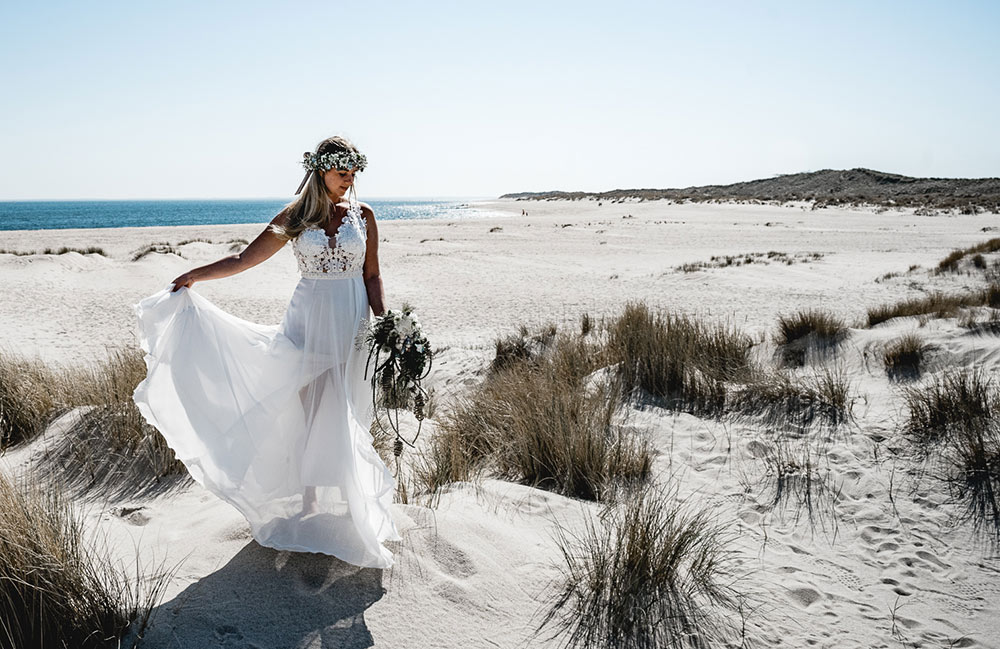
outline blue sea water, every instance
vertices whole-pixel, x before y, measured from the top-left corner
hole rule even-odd
[[[0,202],[0,230],[18,230],[152,226],[267,223],[281,210],[287,201],[273,199],[226,199],[204,200],[192,199],[188,200],[152,200],[18,201]],[[473,199],[456,199],[446,200],[418,199],[410,200],[374,199],[366,200],[380,220],[443,218],[464,218],[487,215],[470,204]]]

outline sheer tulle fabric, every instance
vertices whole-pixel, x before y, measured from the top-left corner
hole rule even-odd
[[[381,542],[400,538],[390,513],[395,479],[371,445],[372,391],[364,376],[367,347],[363,341],[369,310],[363,280],[357,276],[334,279],[301,278],[280,325],[270,326],[249,322],[228,314],[191,289],[163,290],[136,304],[140,342],[146,354],[147,377],[134,391],[134,400],[147,421],[158,429],[197,482],[237,508],[247,519],[257,542],[272,548],[327,553],[359,566],[389,567],[393,557]],[[318,512],[303,511],[305,488],[315,487]]]

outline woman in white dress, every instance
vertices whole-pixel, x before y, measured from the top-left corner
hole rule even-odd
[[[244,251],[182,274],[166,288],[135,305],[148,374],[132,395],[143,416],[159,430],[197,482],[238,509],[247,518],[256,541],[273,548],[326,553],[360,566],[389,567],[393,556],[381,543],[400,538],[389,511],[396,482],[372,446],[372,387],[364,377],[367,348],[365,341],[370,309],[377,317],[386,311],[378,261],[378,233],[372,208],[354,199],[354,176],[365,167],[366,159],[347,139],[331,137],[303,156],[307,172],[297,199],[284,208]],[[229,315],[191,289],[196,282],[235,275],[268,259],[291,240],[301,276],[280,325],[260,325]]]

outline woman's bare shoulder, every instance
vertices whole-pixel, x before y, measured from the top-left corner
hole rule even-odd
[[[272,219],[270,223],[284,227],[288,224],[289,217],[292,210],[291,206],[286,206]]]
[[[365,218],[368,223],[372,223],[375,219],[374,212],[370,205],[366,203],[359,201],[358,205],[359,205],[362,214]]]

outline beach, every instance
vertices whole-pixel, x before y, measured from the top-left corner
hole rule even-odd
[[[499,337],[552,323],[562,330],[579,331],[582,316],[612,318],[631,302],[741,328],[755,340],[762,358],[771,358],[779,316],[818,308],[844,319],[851,331],[833,364],[848,375],[856,420],[827,446],[823,476],[838,492],[826,523],[818,529],[769,510],[752,490],[757,429],[650,406],[631,412],[632,424],[647,430],[656,452],[653,474],[675,479],[682,494],[717,512],[736,532],[732,545],[748,575],[742,583],[758,604],[750,625],[761,646],[869,647],[924,646],[1000,647],[1000,567],[969,525],[956,523],[956,507],[945,487],[921,486],[911,493],[892,491],[914,467],[885,453],[900,425],[901,393],[877,360],[880,344],[916,330],[935,346],[929,373],[954,366],[998,370],[1000,339],[964,328],[956,319],[900,318],[868,328],[867,309],[933,293],[981,290],[982,272],[933,272],[943,257],[996,236],[996,214],[915,216],[914,210],[856,209],[767,204],[497,200],[478,206],[500,215],[486,218],[385,221],[378,224],[380,266],[389,308],[412,304],[438,354],[427,385],[437,391],[441,409],[484,376]],[[181,562],[148,633],[150,647],[401,647],[557,647],[558,640],[531,636],[550,588],[560,575],[560,555],[552,536],[556,522],[578,531],[600,505],[488,477],[447,487],[436,509],[417,504],[393,506],[404,540],[393,547],[398,563],[386,571],[362,570],[327,558],[261,549],[236,511],[193,484],[165,495],[115,503],[82,502],[90,528],[105,533],[116,553],[127,559],[138,545],[149,561]],[[61,365],[92,365],[114,348],[137,345],[133,304],[166,286],[175,276],[229,254],[236,240],[250,241],[264,229],[264,224],[20,231],[0,231],[0,342],[4,351]],[[267,261],[237,276],[196,284],[193,289],[236,317],[264,324],[278,324],[299,275],[288,245]],[[26,466],[59,432],[57,425],[37,441],[9,452],[4,462],[11,471]],[[105,254],[22,254],[62,247],[103,249]],[[171,243],[176,253],[152,252],[133,262],[133,255],[154,243]]]
[[[480,219],[397,221],[379,223],[381,272],[390,307],[409,302],[421,315],[436,344],[467,348],[490,347],[493,337],[511,332],[520,324],[576,322],[583,312],[596,317],[617,311],[627,301],[640,299],[675,311],[729,319],[756,330],[772,328],[778,313],[821,305],[851,318],[861,317],[868,306],[921,293],[902,277],[881,284],[874,281],[886,273],[906,273],[911,265],[930,267],[952,250],[989,238],[995,215],[918,217],[909,212],[883,212],[762,205],[630,203],[500,201],[483,206],[510,216]],[[113,345],[134,343],[132,304],[165,286],[178,274],[228,255],[231,239],[253,240],[267,225],[192,226],[0,232],[0,249],[27,252],[62,247],[102,247],[108,255],[1,255],[0,339],[17,351],[60,362],[86,361]],[[259,323],[278,323],[299,276],[289,245],[267,261],[237,276],[197,284],[195,289],[232,314]],[[714,256],[737,256],[764,252],[759,263],[687,273],[677,269],[685,264],[708,262]],[[216,243],[191,242],[177,249],[183,256],[153,253],[134,263],[129,258],[148,244],[205,238]],[[945,287],[971,285],[961,277],[929,278]],[[791,254],[793,264],[765,259],[771,250]]]

